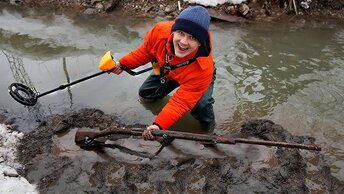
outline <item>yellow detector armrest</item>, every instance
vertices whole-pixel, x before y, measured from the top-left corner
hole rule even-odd
[[[113,58],[111,51],[107,51],[105,55],[102,58],[99,63],[99,69],[103,71],[108,71],[115,68],[116,67],[116,63]]]
[[[160,75],[160,69],[159,65],[157,61],[153,61],[152,64],[154,75]]]

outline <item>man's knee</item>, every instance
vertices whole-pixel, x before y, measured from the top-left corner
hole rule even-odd
[[[146,98],[146,93],[147,95],[145,88],[142,86],[141,86],[138,91],[139,97],[142,98]]]
[[[141,97],[143,96],[139,96],[139,101],[142,102],[148,103],[153,102],[157,101],[155,100],[157,99],[151,98],[152,99]]]
[[[212,106],[213,102],[214,104],[214,100],[213,98],[207,99],[203,99],[201,98],[197,103],[194,108],[196,110],[201,110],[206,108],[207,107]]]
[[[153,101],[159,98],[158,93],[158,89],[153,87],[147,87],[143,84],[139,89],[138,94],[140,98],[140,100],[147,102],[152,101]]]
[[[207,103],[209,104],[204,103],[206,104],[201,104],[197,107],[196,107],[191,111],[191,115],[201,123],[201,125],[209,125],[207,124],[213,125],[212,123],[216,122],[215,121],[214,111],[213,108],[212,103]]]

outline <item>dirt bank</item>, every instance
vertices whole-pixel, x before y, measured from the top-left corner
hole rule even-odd
[[[115,117],[94,109],[85,109],[78,112],[52,116],[46,120],[36,129],[24,137],[19,148],[19,161],[25,166],[19,173],[28,179],[30,183],[37,183],[40,193],[68,193],[72,192],[77,193],[218,193],[324,193],[344,193],[344,187],[338,180],[331,175],[330,169],[321,152],[282,148],[251,145],[240,145],[205,147],[196,142],[181,140],[176,140],[169,146],[164,148],[162,152],[151,160],[133,153],[128,154],[118,149],[105,148],[91,151],[83,150],[74,143],[75,134],[77,129],[85,127],[93,129],[104,129],[110,126],[120,126]],[[269,120],[252,120],[244,124],[241,131],[243,137],[253,137],[267,140],[290,141],[307,144],[315,142],[311,137],[294,136],[278,125]],[[118,144],[140,152],[155,152],[159,146],[158,142],[145,141],[141,139],[126,138],[128,139],[114,141]]]
[[[254,21],[261,22],[287,20],[298,18],[316,19],[332,18],[342,20],[344,20],[344,0],[264,0],[248,0],[238,5],[234,5],[230,3],[226,3],[215,7],[208,7],[213,18],[217,18],[232,22],[237,22]],[[123,10],[126,14],[139,17],[153,17],[160,16],[169,19],[175,18],[179,12],[179,8],[184,8],[192,4],[183,1],[179,1],[180,7],[177,0],[106,0],[66,0],[62,1],[58,0],[18,0],[16,1],[9,1],[26,8],[33,8],[52,10],[58,12],[67,12],[71,14],[110,14],[115,11]]]

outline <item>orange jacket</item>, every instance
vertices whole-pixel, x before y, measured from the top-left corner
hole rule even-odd
[[[208,88],[212,80],[214,68],[211,51],[208,57],[199,56],[193,63],[173,70],[167,75],[167,79],[172,79],[178,82],[180,86],[169,100],[162,110],[155,119],[154,123],[156,123],[163,129],[167,129],[171,126],[185,113],[191,110]],[[172,25],[174,24],[174,21],[164,21],[156,24],[146,35],[143,44],[133,51],[119,60],[120,64],[132,69],[148,63],[156,59],[161,67],[165,64],[165,49],[168,38],[170,37]],[[210,33],[209,35],[210,45],[211,45]],[[174,65],[171,61],[169,65]]]

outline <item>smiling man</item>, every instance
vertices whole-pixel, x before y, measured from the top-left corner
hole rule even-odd
[[[213,86],[215,78],[215,71],[213,59],[211,52],[211,39],[209,31],[210,16],[205,8],[201,6],[192,6],[182,11],[175,21],[165,21],[157,23],[146,35],[143,44],[133,51],[119,60],[120,65],[113,72],[117,74],[122,72],[123,67],[133,69],[150,62],[155,61],[159,66],[159,74],[151,74],[145,81],[139,90],[139,95],[143,102],[151,102],[163,98],[175,89],[178,88],[171,98],[144,133],[145,139],[154,139],[149,130],[165,130],[171,127],[180,118],[187,112],[191,110],[191,115],[198,120],[205,130],[212,131],[215,126],[215,121],[213,107],[214,99],[212,98]]]

